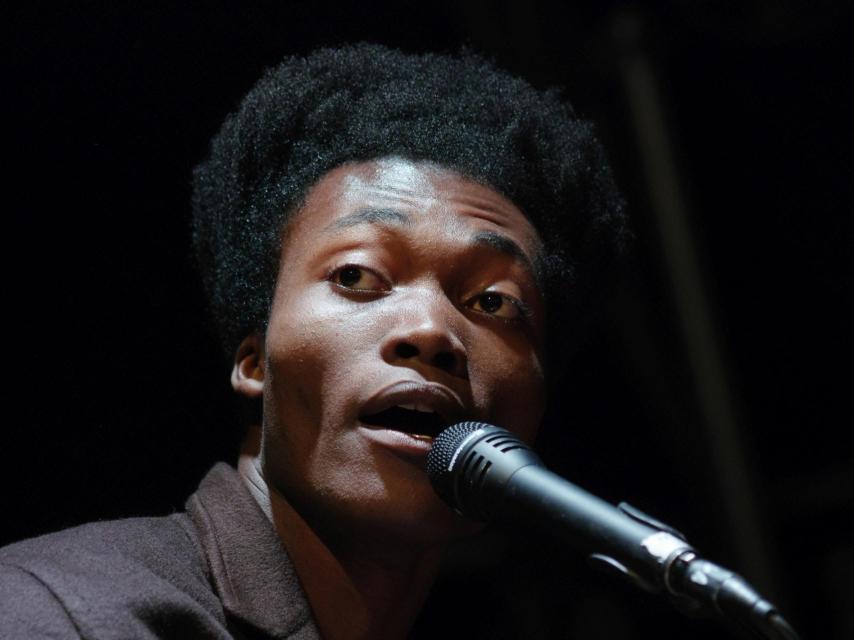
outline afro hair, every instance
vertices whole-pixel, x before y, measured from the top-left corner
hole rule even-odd
[[[193,237],[195,252],[223,349],[230,358],[240,341],[249,334],[265,330],[277,275],[284,227],[310,188],[326,173],[342,164],[394,156],[435,163],[493,188],[515,203],[538,229],[544,245],[539,267],[547,302],[562,306],[559,326],[563,328],[597,286],[597,275],[621,248],[627,235],[623,201],[615,186],[603,150],[590,123],[580,118],[555,90],[540,91],[476,55],[408,54],[371,43],[317,51],[305,58],[289,57],[265,73],[212,140],[209,157],[194,170]]]

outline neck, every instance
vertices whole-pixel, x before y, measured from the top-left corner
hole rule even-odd
[[[364,540],[339,537],[333,540],[323,536],[279,493],[269,487],[263,475],[260,459],[260,428],[250,428],[239,457],[238,470],[251,493],[272,523],[289,554],[313,612],[319,630],[325,640],[373,638],[387,640],[406,638],[433,582],[443,552],[442,548],[416,549],[403,545],[396,547]]]

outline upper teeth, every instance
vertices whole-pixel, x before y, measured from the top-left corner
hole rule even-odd
[[[422,404],[414,403],[404,404],[397,405],[401,408],[409,410],[427,413],[434,413],[433,409]]]

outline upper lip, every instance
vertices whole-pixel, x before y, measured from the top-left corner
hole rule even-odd
[[[417,405],[419,409],[428,409],[438,414],[448,426],[464,418],[467,412],[465,404],[458,394],[443,385],[431,382],[399,381],[385,387],[371,397],[362,407],[360,411],[360,417],[376,414],[396,406],[405,405]]]

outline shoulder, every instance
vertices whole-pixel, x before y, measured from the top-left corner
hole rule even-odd
[[[27,637],[138,637],[142,638],[198,636],[204,628],[224,628],[224,616],[221,605],[209,582],[206,562],[187,515],[177,514],[161,518],[138,518],[90,524],[24,541],[0,549],[0,635],[5,638],[9,629],[21,629]],[[42,633],[35,628],[44,623],[65,629],[66,633]],[[172,631],[166,635],[156,628],[166,619]]]
[[[0,564],[0,637],[6,638],[21,637],[77,638],[79,634],[72,621],[59,601],[45,585],[35,576],[24,568]]]

